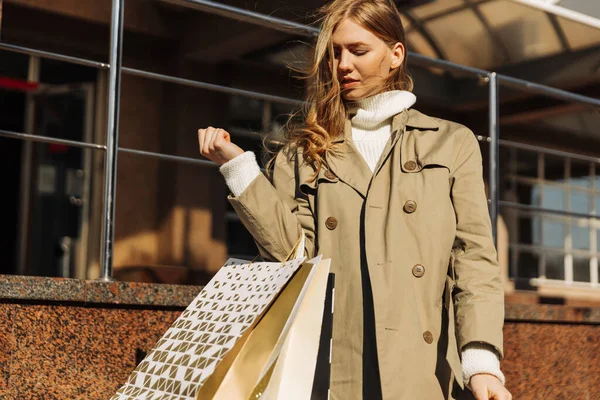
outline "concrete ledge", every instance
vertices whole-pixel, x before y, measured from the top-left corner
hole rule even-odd
[[[200,290],[201,286],[119,282],[102,282],[65,279],[0,275],[0,399],[36,400],[41,399],[105,399],[110,397],[125,381],[135,366],[152,347]],[[507,301],[504,331],[504,359],[501,365],[507,379],[507,386],[516,399],[600,399],[600,307],[580,307],[557,304],[517,304]],[[532,303],[536,299],[530,294]]]
[[[0,300],[8,300],[62,302],[123,305],[179,307],[184,308],[195,298],[202,288],[202,286],[159,284],[128,282],[113,282],[89,281],[73,279],[23,276],[0,275]]]

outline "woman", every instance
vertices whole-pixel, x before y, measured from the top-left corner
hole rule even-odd
[[[337,275],[331,381],[331,399],[449,399],[470,397],[468,387],[478,399],[511,399],[498,364],[502,354],[503,294],[482,177],[482,161],[478,143],[472,132],[459,124],[427,116],[411,108],[416,100],[406,66],[405,36],[397,9],[389,0],[336,0],[322,9],[324,17],[316,45],[303,123],[288,130],[289,143],[275,158],[272,183],[261,173],[253,152],[245,152],[230,141],[228,132],[211,127],[197,131],[201,154],[218,163],[232,194],[228,198],[266,259],[279,260],[285,258],[304,230],[307,257],[319,254],[332,259],[332,271]]]

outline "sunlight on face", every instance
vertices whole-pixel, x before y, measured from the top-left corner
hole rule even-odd
[[[404,47],[399,42],[391,49],[376,35],[350,19],[345,19],[337,26],[332,35],[332,40],[335,54],[333,68],[337,68],[338,78],[341,86],[343,99],[354,101],[379,93],[384,90],[384,82],[392,70],[400,66],[404,53]]]

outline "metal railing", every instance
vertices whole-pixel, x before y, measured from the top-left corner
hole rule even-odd
[[[216,164],[205,160],[118,147],[118,129],[121,74],[128,74],[208,90],[296,106],[301,105],[302,101],[278,96],[160,74],[122,66],[123,28],[123,12],[126,0],[112,0],[112,11],[110,35],[110,64],[106,63],[23,47],[0,42],[0,49],[86,66],[109,71],[109,83],[106,145],[102,145],[58,139],[36,135],[0,130],[0,136],[24,140],[52,143],[106,151],[106,165],[104,191],[104,214],[102,264],[101,280],[112,280],[112,266],[116,188],[115,183],[118,152],[122,152],[172,161],[207,166],[216,166]],[[485,138],[489,145],[490,214],[495,238],[499,207],[524,207],[544,212],[555,212],[520,204],[499,200],[499,147],[502,142],[499,138],[499,88],[503,86],[574,102],[600,107],[600,100],[484,70],[408,52],[408,56],[411,64],[423,67],[435,67],[447,71],[470,75],[484,80],[489,85],[489,137]],[[208,13],[242,21],[247,23],[308,37],[315,37],[320,32],[317,28],[206,0],[160,0],[165,2],[187,6]],[[544,149],[533,146],[529,146],[539,150]]]

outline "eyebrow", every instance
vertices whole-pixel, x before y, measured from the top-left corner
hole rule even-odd
[[[354,43],[350,43],[346,44],[346,47],[351,48],[359,47],[363,46],[367,46],[368,47],[369,45],[365,43],[361,42],[352,42]],[[338,44],[333,44],[334,47],[340,47],[340,45]]]

